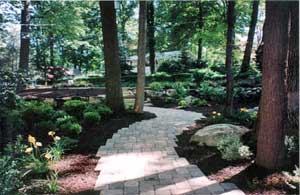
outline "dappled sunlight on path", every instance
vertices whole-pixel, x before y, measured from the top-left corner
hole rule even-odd
[[[135,195],[139,194],[146,195],[166,195],[189,194],[244,194],[232,184],[220,184],[215,181],[209,180],[196,165],[192,165],[184,158],[180,158],[175,151],[176,143],[176,135],[182,133],[184,127],[188,126],[193,124],[195,120],[202,118],[202,114],[180,110],[146,107],[146,111],[157,114],[157,118],[145,121],[137,122],[131,125],[127,128],[122,128],[110,139],[108,139],[106,145],[100,147],[97,154],[100,158],[96,168],[100,173],[94,189],[99,190],[102,195]]]

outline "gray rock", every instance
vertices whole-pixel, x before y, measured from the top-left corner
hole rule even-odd
[[[245,127],[241,126],[238,126],[230,124],[217,124],[213,125],[207,126],[199,130],[192,136],[190,141],[193,142],[197,143],[198,145],[202,145],[213,146],[213,147],[217,146],[220,141],[223,137],[224,136],[228,134],[234,134],[240,137],[246,133],[250,131],[250,130]]]

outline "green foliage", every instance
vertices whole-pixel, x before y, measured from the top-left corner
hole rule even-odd
[[[0,195],[17,194],[18,194],[18,189],[19,189],[24,185],[22,179],[22,173],[20,170],[19,164],[17,160],[12,157],[8,156],[0,156]]]
[[[0,70],[0,105],[10,107],[14,107],[16,103],[16,97],[15,93],[17,89],[18,85],[20,86],[24,84],[26,82],[25,75],[25,74],[20,71],[13,71],[15,72]]]
[[[192,101],[192,105],[199,106],[200,107],[209,105],[208,104],[208,102],[206,100],[202,99],[193,99]]]
[[[232,114],[231,119],[237,122],[242,125],[248,126],[249,127],[253,127],[255,125],[257,118],[257,111],[250,111],[246,108],[241,108],[240,111]]]
[[[58,178],[58,173],[57,173],[53,171],[52,170],[47,178],[47,190],[48,192],[53,194],[58,192],[59,191]]]
[[[160,82],[153,82],[149,84],[149,88],[153,91],[158,92],[163,91],[164,87],[162,83]]]
[[[172,84],[172,88],[176,91],[175,97],[178,98],[182,98],[186,96],[187,96],[188,92],[188,90],[186,84],[181,82],[175,82]]]
[[[220,86],[214,86],[210,83],[206,82],[204,82],[200,84],[199,92],[201,96],[202,97],[207,100],[211,100],[219,103],[223,103],[225,99],[226,95],[225,88]]]
[[[32,129],[37,130],[36,124],[39,123],[40,123],[39,127],[43,127],[43,125],[48,126],[51,120],[55,112],[53,108],[50,104],[39,101],[28,101],[30,102],[25,102],[22,106],[22,117],[24,120],[27,127],[27,129],[32,130]]]
[[[166,72],[160,71],[158,70],[157,72],[151,75],[151,80],[154,81],[171,81],[172,79],[171,75]]]
[[[194,82],[199,83],[203,82],[201,81],[206,81],[210,80],[214,81],[222,79],[226,78],[225,77],[225,75],[221,74],[218,72],[214,71],[209,68],[204,68],[202,69],[192,69],[191,71],[193,76]]]
[[[178,102],[178,106],[182,108],[185,108],[189,106],[189,105],[185,100],[181,100]]]
[[[229,161],[233,161],[235,160],[249,158],[253,155],[248,146],[243,145],[238,136],[234,134],[226,134],[218,144],[217,149],[221,152],[222,158]]]
[[[219,142],[217,147],[220,152],[221,152],[222,156],[223,159],[228,160],[236,160],[240,159],[239,149],[242,145],[241,141],[240,141],[239,137],[233,134],[225,136],[224,136],[222,140]]]
[[[85,112],[83,117],[84,121],[84,125],[85,124],[88,126],[92,126],[96,125],[100,122],[101,118],[100,114],[98,112],[94,111],[87,111],[89,112]]]
[[[30,169],[32,174],[36,175],[40,175],[45,174],[49,172],[48,162],[45,160],[38,157],[36,157],[32,155],[31,157],[32,157],[30,161],[29,166],[26,168]]]
[[[64,133],[72,135],[79,135],[77,134],[81,133],[82,128],[80,124],[77,123],[75,118],[71,116],[65,116],[61,118],[59,118],[57,119],[56,124],[57,128]]]
[[[78,139],[75,139],[68,137],[65,136],[63,137],[58,141],[57,142],[60,146],[61,147],[65,150],[63,151],[68,151],[76,147],[77,147],[77,145],[79,141]]]
[[[88,103],[84,101],[78,100],[69,100],[65,102],[63,106],[63,110],[66,111],[69,115],[74,116],[77,120],[81,120],[83,115],[84,110],[87,108]]]
[[[92,103],[91,106],[98,112],[100,116],[105,117],[107,117],[113,113],[111,109],[103,103],[101,102],[97,102],[99,103]],[[86,111],[88,111],[87,109]]]

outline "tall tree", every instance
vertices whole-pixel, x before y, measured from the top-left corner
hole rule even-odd
[[[290,12],[290,22],[289,45],[288,59],[287,80],[287,84],[288,104],[288,128],[298,129],[299,127],[299,14],[299,2],[297,1],[291,1],[289,6]]]
[[[254,37],[256,24],[257,23],[259,4],[259,0],[253,0],[252,7],[252,12],[250,26],[248,34],[248,37],[245,50],[240,72],[246,72],[249,68],[250,61],[252,49]]]
[[[262,74],[262,93],[260,105],[259,125],[257,147],[257,152],[256,161],[257,165],[270,169],[275,169],[282,166],[284,158],[284,122],[286,118],[286,113],[285,82],[285,64],[287,56],[288,30],[288,3],[283,1],[266,1],[266,16],[263,36],[264,40]]]
[[[155,35],[154,37],[155,29],[154,12],[154,0],[150,0],[152,1],[148,1],[147,10],[147,36],[148,40],[149,56],[149,61],[151,73],[152,75],[155,71]]]
[[[235,1],[233,0],[234,1],[229,0],[228,2],[227,0],[227,33],[226,54],[226,59],[225,63],[226,69],[226,99],[225,112],[227,115],[231,115],[233,111],[233,98],[234,100],[233,93],[233,83],[234,81],[232,67],[233,48],[234,46],[234,36],[235,38],[234,27],[236,18],[235,13]]]
[[[102,29],[104,50],[105,72],[106,81],[105,85],[106,89],[106,97],[107,105],[116,113],[124,110],[124,105],[121,84],[121,72],[119,56],[119,50],[117,30],[116,17],[116,13],[114,5],[114,1],[99,1],[100,7],[102,25]]]
[[[202,35],[204,23],[204,22],[203,5],[201,1],[202,0],[198,1],[199,17],[198,16],[199,29],[199,33],[200,35],[198,41],[198,54],[197,58],[198,62],[201,62],[202,58],[202,47],[203,43],[202,38],[203,35]]]
[[[23,1],[23,8],[21,12],[21,38],[20,51],[19,68],[24,70],[28,70],[29,62],[29,52],[30,40],[29,33],[30,15],[29,7],[30,5],[30,0],[25,0],[27,1]]]
[[[145,1],[140,1],[139,6],[139,24],[138,45],[138,74],[137,78],[136,97],[134,110],[139,113],[143,112],[144,102],[144,97],[145,77],[145,64],[146,44],[146,26],[147,16],[146,18],[147,10],[147,2]]]

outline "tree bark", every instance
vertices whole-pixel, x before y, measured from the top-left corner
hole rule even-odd
[[[147,2],[145,1],[140,1],[139,14],[139,24],[138,45],[138,73],[137,80],[136,95],[134,111],[139,113],[143,112],[144,102],[144,98],[145,78],[145,64],[146,44],[146,23],[147,19],[146,15],[147,11]]]
[[[23,9],[21,12],[21,33],[20,37],[21,41],[20,46],[20,53],[19,64],[19,68],[24,70],[26,71],[28,70],[29,62],[29,54],[30,38],[29,33],[30,15],[29,7],[30,3],[30,0],[25,0],[27,1],[23,1]]]
[[[228,8],[227,9],[227,33],[226,54],[226,59],[225,63],[226,69],[226,93],[225,114],[227,115],[231,115],[233,111],[233,98],[234,100],[233,93],[233,81],[232,61],[234,42],[234,38],[235,34],[234,31],[235,19],[236,21],[235,12],[235,1],[227,1]]]
[[[204,21],[203,8],[201,0],[198,3],[199,15],[198,19],[199,27],[199,32],[200,36],[198,40],[198,54],[197,59],[199,63],[202,61],[202,36]]]
[[[287,80],[287,85],[288,105],[287,103],[288,109],[288,128],[295,129],[299,129],[299,14],[299,1],[291,1],[289,6],[290,12],[290,22],[289,45],[288,59]]]
[[[250,26],[248,34],[248,37],[245,50],[240,72],[243,73],[248,71],[249,70],[249,66],[250,62],[252,49],[254,37],[256,24],[257,23],[259,4],[259,0],[253,0],[252,8],[252,12]]]
[[[50,66],[54,67],[54,41],[53,32],[50,32],[49,35],[49,40],[50,54]]]
[[[114,5],[114,1],[99,1],[101,15],[102,29],[104,50],[105,72],[106,81],[105,85],[106,89],[106,101],[108,106],[116,113],[124,110],[124,106],[122,90],[121,83],[121,72],[119,54],[119,50],[117,30],[116,19],[116,13]]]
[[[266,1],[266,15],[264,33],[263,63],[262,86],[262,93],[260,107],[260,122],[258,134],[256,162],[259,166],[269,169],[276,169],[282,167],[284,160],[284,122],[286,118],[285,77],[285,65],[287,56],[288,36],[288,2],[278,1]]]
[[[155,39],[154,35],[155,31],[154,12],[154,4],[153,0],[149,1],[148,2],[148,6],[147,11],[148,9],[147,16],[147,28],[148,36],[147,34],[148,39],[149,57],[149,61],[151,73],[152,75],[155,71]]]

